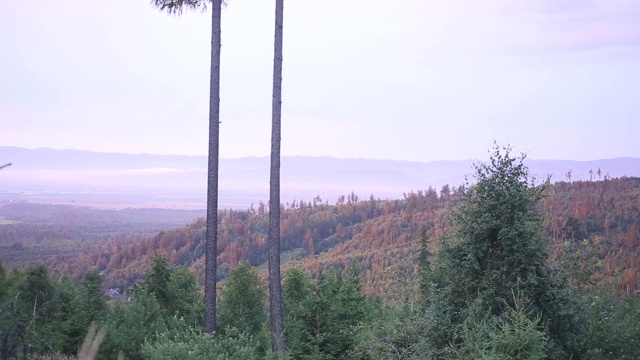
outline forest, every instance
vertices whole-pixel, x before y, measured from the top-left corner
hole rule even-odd
[[[297,359],[640,359],[640,280],[640,254],[638,224],[640,217],[640,177],[554,183],[530,177],[520,158],[496,152],[489,163],[477,165],[474,183],[410,192],[398,200],[361,199],[353,192],[330,204],[319,197],[282,205],[281,232],[286,357]],[[40,208],[36,205],[10,204],[1,207],[0,246],[4,259],[0,274],[0,359],[26,358],[175,359],[237,359],[274,358],[269,343],[266,278],[268,207],[261,203],[246,210],[220,210],[218,225],[218,327],[213,335],[203,332],[203,304],[205,219],[199,218],[186,225],[148,235],[148,222],[128,230],[124,223],[115,221],[111,231],[68,216],[46,223],[55,216],[34,216],[39,212],[65,213],[70,208]],[[37,250],[46,247],[52,251],[51,257]],[[7,262],[6,253],[21,260]]]

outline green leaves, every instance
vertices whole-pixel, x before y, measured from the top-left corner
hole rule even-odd
[[[365,296],[361,291],[359,283],[357,270],[352,265],[345,272],[336,270],[320,273],[317,282],[313,284],[302,270],[296,269],[289,270],[284,278],[283,297],[285,316],[285,334],[290,355],[293,359],[347,359],[355,347],[357,334],[360,326],[367,321],[372,309]]]
[[[247,263],[239,263],[231,272],[224,286],[219,303],[218,312],[219,333],[224,333],[227,328],[235,328],[249,335],[256,336],[262,329],[266,321],[267,316],[265,305],[265,291],[263,285],[258,278],[256,270]]]
[[[540,360],[547,357],[547,338],[542,329],[540,316],[533,313],[527,308],[525,299],[519,294],[513,294],[513,306],[508,308],[502,316],[489,315],[477,302],[472,306],[460,332],[462,340],[456,351],[455,359],[515,360]]]
[[[254,338],[247,334],[240,332],[236,329],[228,329],[228,332],[224,335],[217,334],[214,336],[193,328],[189,328],[175,333],[166,332],[161,334],[152,342],[146,342],[142,348],[142,355],[145,360],[207,360],[211,359],[222,360],[256,360],[265,358],[261,353]]]
[[[170,14],[175,14],[180,15],[186,10],[195,10],[200,9],[205,10],[206,8],[207,1],[201,0],[152,0],[151,3],[154,7],[162,11],[165,11]],[[216,1],[221,1],[219,0],[213,0]]]
[[[510,148],[501,149],[496,145],[488,163],[476,165],[476,183],[466,191],[461,206],[453,213],[457,228],[453,235],[455,240],[443,244],[434,267],[431,310],[435,327],[434,346],[441,349],[466,341],[462,332],[472,304],[488,311],[488,315],[501,318],[519,306],[514,300],[513,292],[520,294],[529,301],[533,322],[539,315],[546,326],[545,334],[550,341],[552,358],[561,358],[578,354],[583,322],[578,304],[567,289],[557,279],[547,264],[546,242],[542,220],[537,203],[541,199],[543,187],[535,185],[523,163],[524,157],[514,158],[510,156]]]
[[[203,307],[198,285],[195,276],[185,268],[170,268],[168,260],[164,255],[156,253],[153,258],[152,263],[152,271],[144,281],[138,288],[133,290],[134,297],[141,292],[148,292],[153,294],[160,307],[169,317],[176,316],[185,320],[189,324],[196,326],[201,324]]]

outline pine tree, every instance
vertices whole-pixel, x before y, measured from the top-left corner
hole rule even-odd
[[[282,305],[280,262],[280,176],[281,124],[282,86],[283,40],[283,0],[275,0],[274,62],[272,105],[272,123],[270,169],[270,189],[269,212],[268,249],[269,281],[270,325],[272,349],[279,359],[283,357],[285,348],[283,336],[284,335]]]
[[[493,316],[502,316],[515,307],[513,291],[520,293],[534,316],[541,315],[541,324],[546,324],[546,335],[549,339],[549,357],[559,359],[579,355],[583,331],[583,317],[578,303],[569,291],[557,278],[547,263],[546,241],[541,214],[537,205],[543,194],[544,186],[536,186],[523,162],[524,156],[515,159],[510,156],[510,147],[503,150],[496,146],[488,163],[476,165],[476,183],[465,192],[463,202],[454,214],[457,229],[450,240],[444,241],[434,268],[433,301],[430,308],[434,321],[433,342],[435,347],[443,351],[451,344],[456,344],[461,341],[460,328],[472,309],[471,304],[486,310]]]
[[[284,296],[286,326],[285,331],[289,345],[289,355],[295,359],[350,359],[350,353],[355,349],[357,328],[365,323],[371,311],[371,307],[361,290],[356,267],[351,265],[344,271],[333,270],[320,273],[316,284],[311,284],[307,276],[300,270],[289,271],[285,279]]]
[[[256,270],[247,263],[243,262],[236,266],[231,272],[224,286],[219,304],[219,308],[218,312],[219,316],[220,333],[223,334],[230,328],[234,328],[250,336],[257,336],[262,329],[266,321],[265,302],[265,290],[263,285],[258,278]]]
[[[135,292],[140,292],[144,291],[153,294],[161,309],[169,316],[176,316],[185,320],[188,324],[197,325],[201,323],[202,304],[199,291],[199,287],[195,276],[185,268],[171,268],[167,259],[163,254],[156,253],[153,258],[152,263],[152,271],[141,285]]]
[[[144,284],[144,289],[155,295],[155,297],[161,308],[167,310],[171,308],[170,304],[173,300],[169,290],[169,286],[171,279],[171,270],[169,266],[168,259],[163,255],[159,253],[155,253],[152,262],[152,271],[147,278]]]
[[[212,9],[210,80],[209,126],[208,157],[207,204],[205,258],[205,330],[209,333],[213,333],[216,328],[216,295],[217,249],[219,170],[219,143],[220,121],[220,70],[221,48],[221,11],[223,0],[206,1],[202,0],[152,0],[152,6],[172,14],[180,14],[186,9],[206,9],[209,3]]]
[[[305,272],[298,268],[292,268],[286,272],[283,283],[283,306],[284,326],[285,342],[287,346],[288,353],[292,359],[296,359],[300,358],[305,354],[310,354],[312,350],[309,340],[311,337],[307,326],[308,322],[308,312],[313,293],[311,281]]]
[[[431,301],[432,276],[431,261],[432,254],[428,248],[428,241],[427,230],[425,226],[422,226],[420,234],[420,251],[418,255],[418,262],[420,278],[420,291],[421,301],[424,308],[428,307]]]

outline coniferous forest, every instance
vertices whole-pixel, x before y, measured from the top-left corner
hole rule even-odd
[[[286,358],[294,359],[640,359],[640,251],[640,178],[624,178],[557,183],[531,178],[521,159],[506,149],[495,148],[489,162],[476,165],[476,176],[463,186],[409,192],[399,200],[361,199],[354,193],[342,196],[332,205],[319,197],[283,204],[280,231],[283,269],[282,289]],[[214,334],[204,332],[204,291],[205,218],[154,234],[147,217],[181,220],[176,213],[128,210],[126,221],[96,209],[39,207],[31,204],[8,204],[0,208],[0,252],[4,258],[0,273],[0,359],[274,359],[270,344],[266,266],[267,259],[268,207],[261,203],[246,210],[220,210],[218,218],[218,283],[217,328]],[[53,224],[49,212],[64,214]]]

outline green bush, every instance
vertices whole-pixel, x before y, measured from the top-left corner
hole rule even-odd
[[[148,360],[207,360],[211,359],[220,360],[256,360],[264,358],[264,352],[259,340],[234,328],[227,328],[224,335],[211,335],[192,328],[172,334],[168,332],[160,334],[152,341],[146,341],[141,350],[142,358]]]

